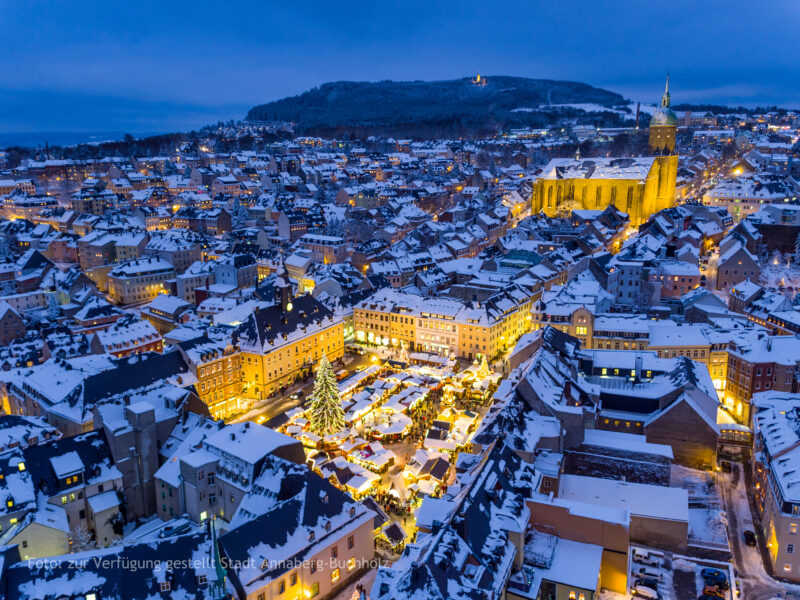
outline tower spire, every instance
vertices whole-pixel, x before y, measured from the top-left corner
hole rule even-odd
[[[667,109],[670,105],[669,81],[670,78],[669,70],[666,79],[666,83],[664,95],[662,97],[661,106]]]

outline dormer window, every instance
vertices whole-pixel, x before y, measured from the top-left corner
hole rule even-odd
[[[315,537],[315,532],[313,531],[312,530],[309,534],[309,541],[312,542],[314,541]]]
[[[25,471],[26,469],[25,463],[24,462],[20,462],[19,464],[18,462],[18,470],[21,472]]]
[[[327,523],[326,521],[325,528],[326,532],[329,532],[331,529],[331,524],[329,520]]]

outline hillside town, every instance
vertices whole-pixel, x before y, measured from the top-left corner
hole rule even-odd
[[[220,123],[155,152],[73,158],[76,149],[41,147],[27,155],[0,150],[0,600],[196,599],[549,600],[769,599],[800,594],[800,431],[800,115],[789,110],[759,113],[673,111],[669,78],[660,102],[638,108],[632,126],[603,128],[577,116],[556,127],[510,129],[482,139],[323,138],[295,135],[292,122]],[[616,109],[576,106],[584,114]]]

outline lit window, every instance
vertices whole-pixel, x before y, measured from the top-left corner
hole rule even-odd
[[[21,471],[25,471],[26,469],[26,467],[24,462],[20,462],[19,464],[18,462],[18,470]]]
[[[165,582],[160,582],[160,590],[161,592],[165,592],[170,591],[171,587],[171,585],[169,581],[163,581]]]
[[[352,571],[355,567],[355,558],[352,557],[347,560],[347,572]]]
[[[576,600],[576,593],[574,590],[570,590],[569,593],[568,598],[569,596],[569,600]]]
[[[340,576],[340,570],[341,569],[337,568],[332,571],[331,578],[331,583],[335,583],[339,580]]]

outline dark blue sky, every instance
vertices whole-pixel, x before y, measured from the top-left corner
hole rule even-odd
[[[328,80],[445,79],[480,73],[576,80],[617,91],[632,99],[657,102],[667,69],[672,73],[672,102],[708,102],[800,106],[800,65],[797,36],[800,26],[800,1],[771,0],[767,2],[707,0],[640,1],[568,0],[503,2],[499,1],[309,2],[140,0],[132,3],[103,0],[0,0],[0,132],[61,131],[115,131],[146,132],[187,129],[220,119],[241,118],[251,105],[302,92]]]

